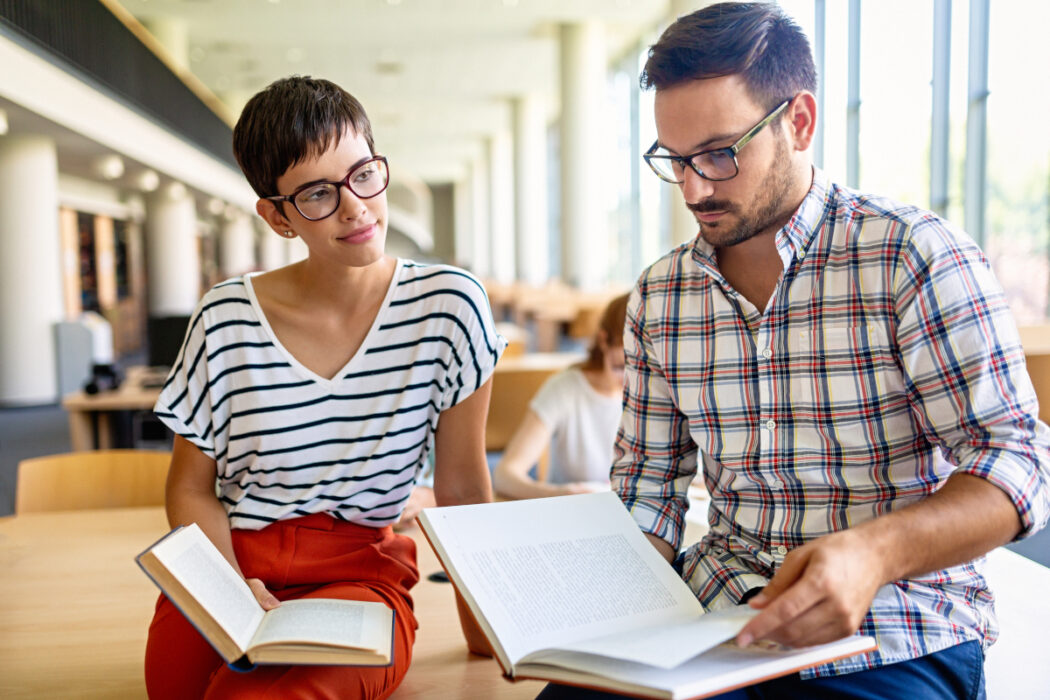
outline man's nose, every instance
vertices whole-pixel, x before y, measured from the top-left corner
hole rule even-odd
[[[683,180],[679,185],[686,203],[696,203],[711,196],[714,190],[714,183],[698,175],[690,166],[684,169]]]

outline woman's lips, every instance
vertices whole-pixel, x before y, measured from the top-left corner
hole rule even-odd
[[[378,229],[377,224],[372,224],[365,227],[359,228],[347,235],[339,238],[340,241],[353,244],[360,244],[372,239],[375,235]]]

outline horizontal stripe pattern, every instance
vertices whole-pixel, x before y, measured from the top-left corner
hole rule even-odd
[[[1000,288],[977,245],[934,214],[840,188],[816,170],[813,185],[800,208],[775,239],[785,270],[766,311],[760,312],[730,287],[719,272],[713,250],[700,238],[669,253],[642,274],[629,302],[625,344],[627,359],[625,405],[613,469],[614,485],[642,529],[680,546],[688,485],[699,468],[712,495],[709,534],[680,557],[683,575],[705,607],[734,605],[748,589],[765,584],[790,550],[814,538],[859,524],[930,495],[956,470],[990,480],[1012,498],[1028,535],[1046,523],[1050,510],[1050,442],[1047,427],[1036,420],[1037,404],[1014,323]],[[811,675],[842,673],[915,657],[974,638],[990,645],[997,632],[991,593],[984,582],[980,560],[881,588],[860,631],[877,637],[879,652],[817,668]]]
[[[375,323],[354,358],[331,381],[317,376],[298,363],[275,338],[253,294],[250,275],[222,282],[205,295],[191,319],[184,344],[156,405],[156,413],[170,428],[216,460],[222,502],[234,528],[258,529],[276,520],[323,512],[344,520],[379,527],[396,521],[431,448],[441,412],[467,398],[489,378],[506,343],[496,332],[484,287],[470,274],[450,266],[400,261]]]

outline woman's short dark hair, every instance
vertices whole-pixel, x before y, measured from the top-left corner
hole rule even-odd
[[[722,2],[678,18],[650,49],[640,80],[643,89],[665,89],[688,81],[740,74],[752,97],[768,110],[802,90],[816,92],[816,72],[808,40],[797,24],[774,2]]]
[[[275,195],[277,179],[291,167],[307,158],[321,155],[332,145],[337,144],[348,128],[365,139],[371,152],[375,152],[370,122],[361,103],[349,93],[330,81],[303,76],[291,76],[274,82],[252,97],[244,107],[233,132],[233,148],[235,157],[249,183],[259,197]]]

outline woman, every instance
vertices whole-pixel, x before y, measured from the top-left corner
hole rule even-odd
[[[514,498],[530,498],[581,493],[609,488],[609,472],[612,462],[613,445],[620,419],[623,386],[624,354],[622,338],[626,314],[627,294],[613,299],[604,309],[586,360],[581,364],[562,371],[548,379],[533,398],[527,413],[511,438],[493,476],[494,487],[502,495]],[[550,447],[548,476],[544,483],[532,478],[528,473]]]
[[[157,415],[177,433],[167,488],[167,513],[172,527],[196,522],[246,581],[266,610],[289,598],[316,597],[383,601],[395,611],[395,659],[391,667],[269,666],[242,673],[231,670],[163,596],[150,629],[146,655],[146,681],[150,697],[388,697],[408,669],[416,627],[409,590],[418,579],[413,542],[391,531],[431,450],[435,454],[434,493],[439,506],[490,500],[483,434],[492,370],[505,344],[495,330],[483,288],[469,273],[444,265],[423,266],[385,255],[387,162],[375,152],[369,121],[358,100],[328,81],[294,77],[277,81],[248,101],[234,132],[234,151],[247,179],[259,196],[257,211],[278,236],[302,238],[309,251],[307,259],[274,271],[231,279],[208,291],[194,314],[179,357],[156,405]],[[485,648],[474,627],[464,626],[471,649]]]

